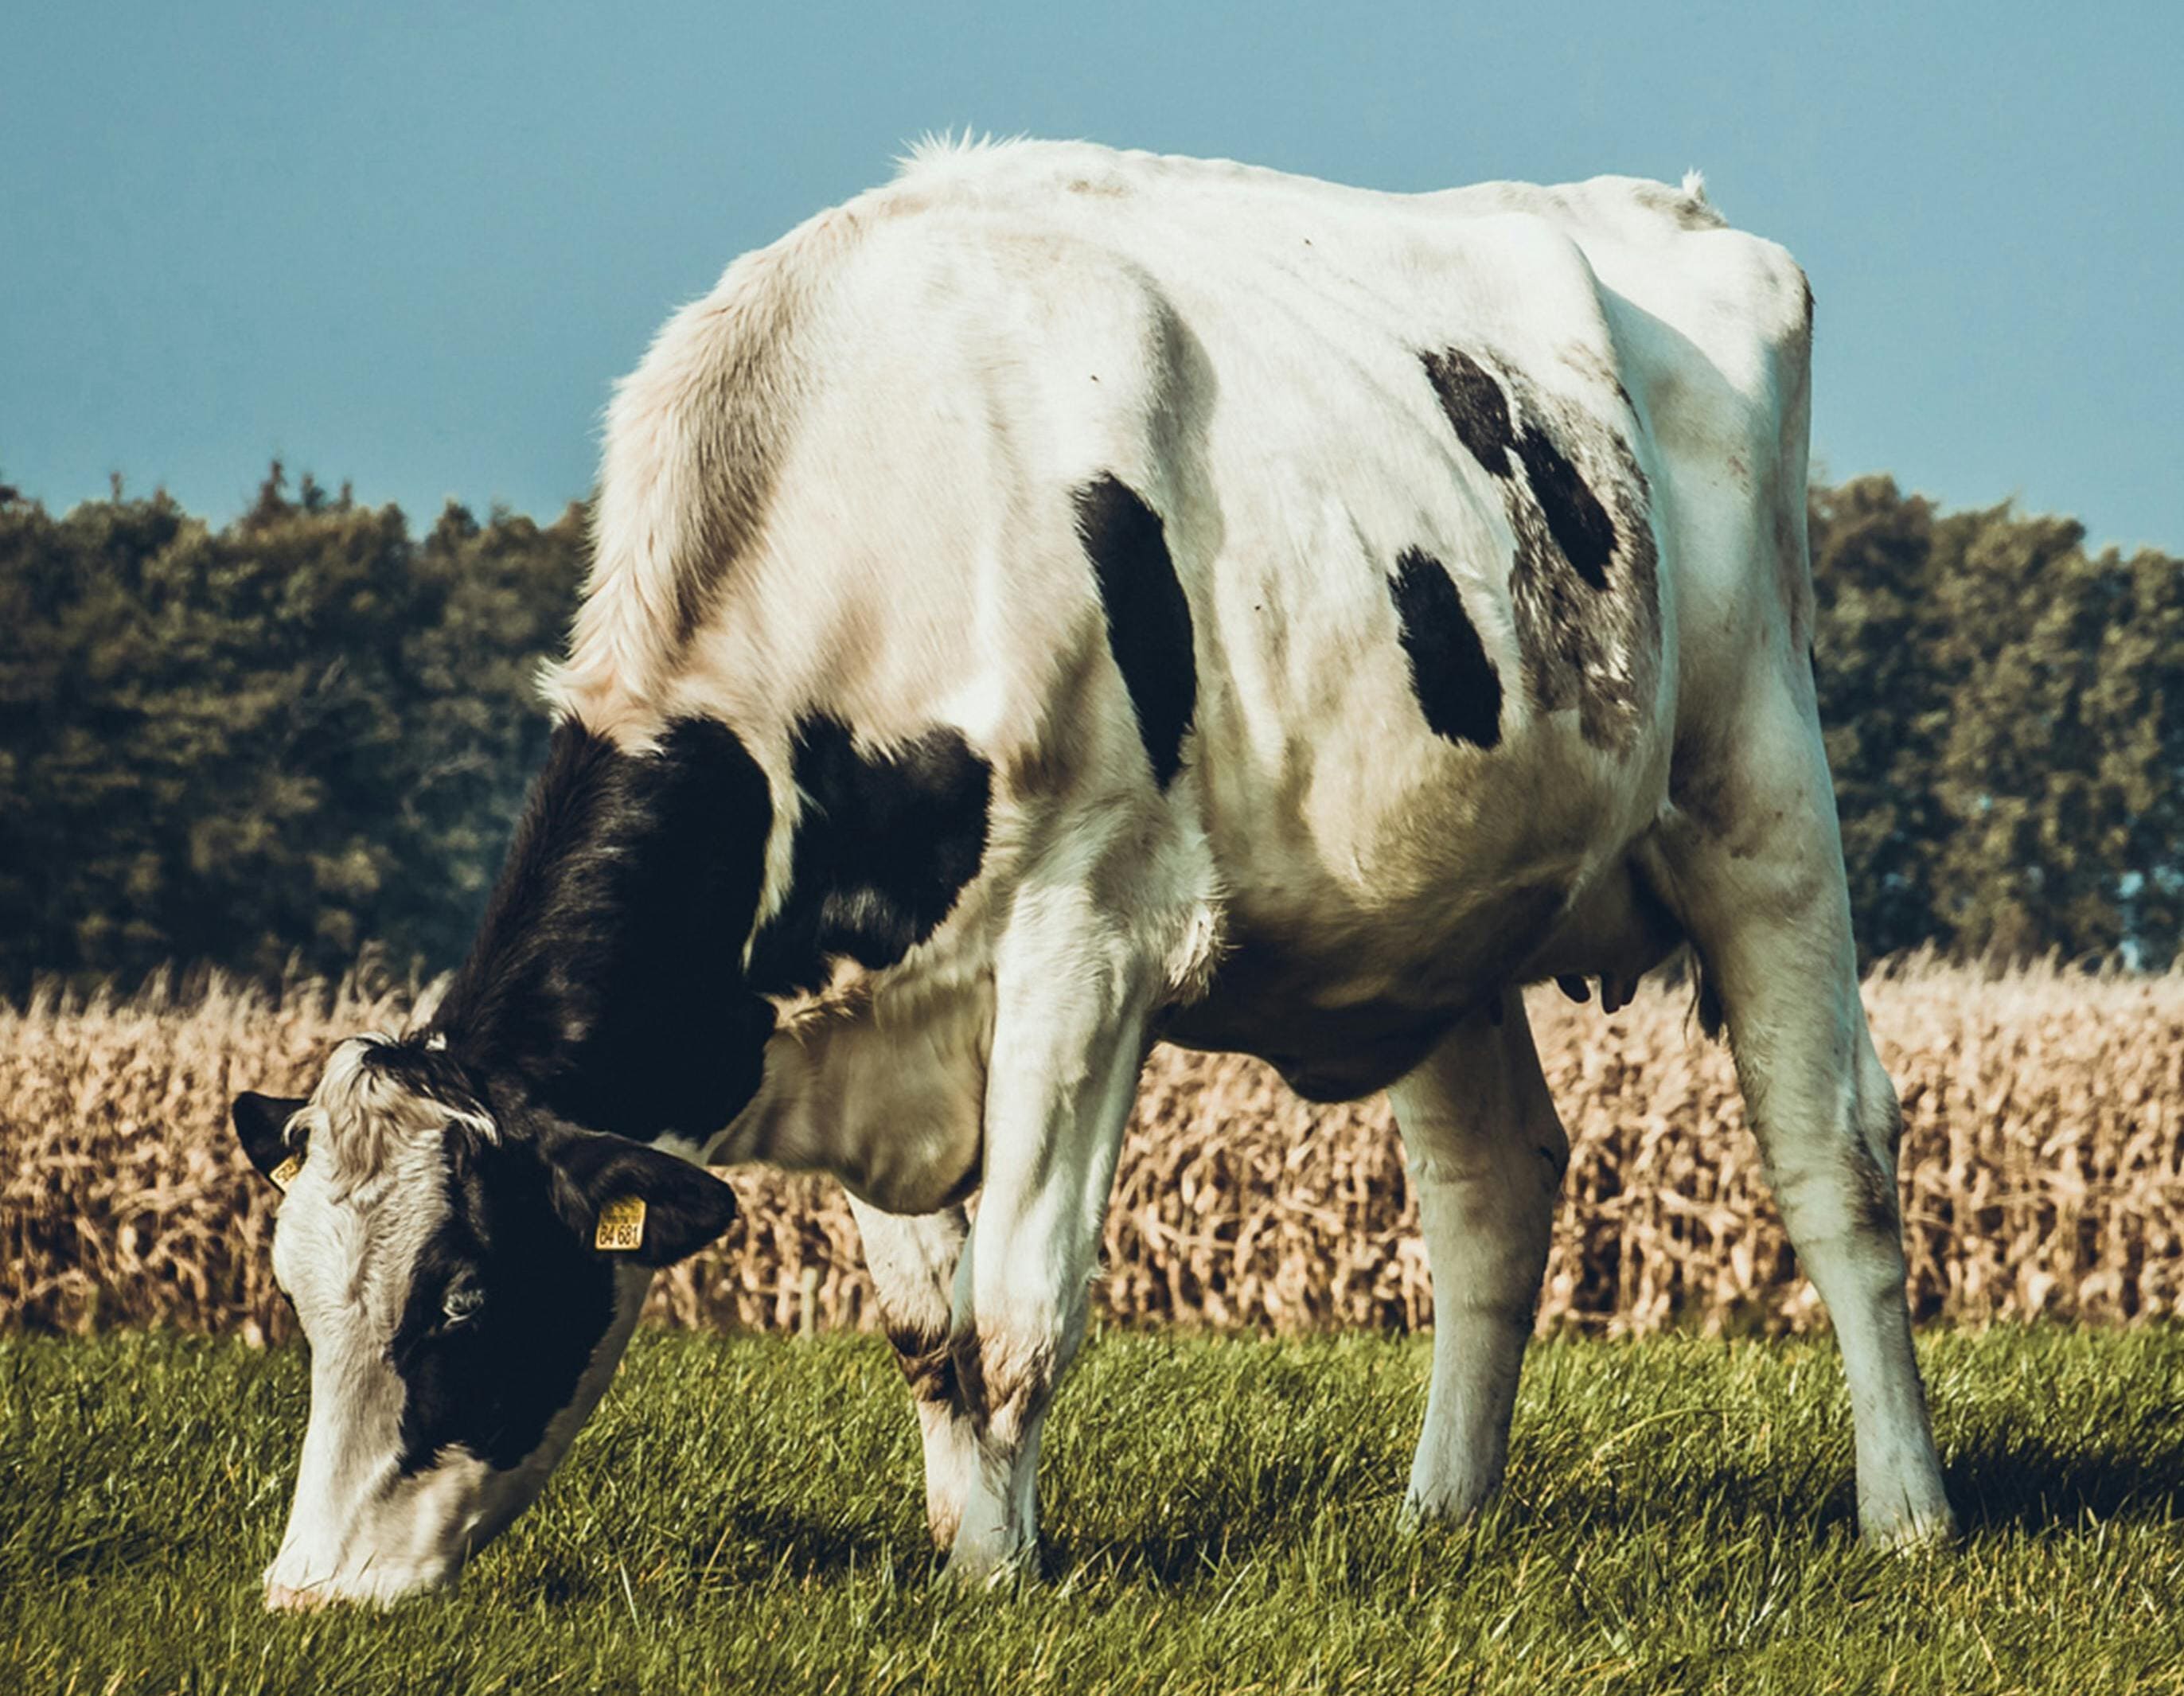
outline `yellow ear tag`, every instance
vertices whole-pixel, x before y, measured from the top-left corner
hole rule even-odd
[[[593,1247],[599,1251],[626,1252],[637,1250],[642,1244],[647,1204],[640,1196],[629,1195],[615,1198],[600,1207],[597,1218]]]
[[[270,1180],[283,1194],[288,1190],[304,1166],[304,1157],[298,1154],[291,1154],[269,1174]]]

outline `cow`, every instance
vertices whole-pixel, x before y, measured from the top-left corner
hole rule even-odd
[[[1811,292],[1783,248],[1728,227],[1694,179],[1380,194],[1251,168],[1067,143],[928,145],[892,180],[746,256],[668,323],[610,407],[588,587],[549,690],[552,742],[466,960],[404,1029],[342,1042],[308,1100],[242,1095],[233,1116],[250,1161],[286,1182],[272,1262],[311,1347],[310,1409],[291,1516],[265,1583],[269,1606],[393,1599],[442,1584],[537,1495],[615,1371],[653,1273],[720,1235],[735,1202],[706,1164],[817,1171],[845,1186],[922,1434],[928,1526],[950,1580],[980,1585],[1028,1565],[1042,1426],[1081,1337],[1120,1140],[1153,1043],[1257,1054],[1312,1099],[1391,1091],[1436,1289],[1430,1387],[1405,1511],[1418,1521],[1470,1515],[1496,1492],[1568,1145],[1536,1059],[1521,990],[1553,977],[1618,1002],[1643,973],[1688,959],[1702,1025],[1724,1032],[1788,1232],[1832,1315],[1850,1386],[1862,1535],[1892,1548],[1953,1533],[1910,1332],[1894,1176],[1900,1114],[1863,1015],[1831,784],[1816,716],[1805,509]]]

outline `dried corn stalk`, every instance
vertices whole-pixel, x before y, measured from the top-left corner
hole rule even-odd
[[[2184,976],[2086,975],[2044,965],[1996,976],[1914,958],[1869,982],[1866,999],[1907,1115],[1902,1175],[1914,1311],[1965,1322],[2045,1315],[2103,1323],[2184,1310]],[[407,993],[368,982],[297,983],[274,995],[214,981],[179,997],[159,983],[129,998],[39,997],[0,1018],[0,1327],[74,1330],[125,1322],[281,1336],[293,1324],[270,1281],[272,1193],[248,1172],[226,1128],[227,1102],[242,1087],[301,1092],[335,1037],[398,1024]],[[1121,1165],[1096,1304],[1112,1321],[1284,1331],[1418,1326],[1430,1321],[1429,1282],[1397,1141],[1384,1099],[1330,1109],[1300,1103],[1254,1062],[1160,1051],[1148,1070]],[[1630,1332],[1678,1322],[1716,1328],[1806,1329],[1822,1319],[1764,1192],[1725,1049],[1700,1042],[1677,995],[1650,990],[1613,1020],[1550,994],[1534,1002],[1540,1050],[1574,1145],[1541,1307],[1541,1325]],[[793,1330],[812,1269],[819,1323],[841,1327],[875,1322],[854,1224],[838,1190],[825,1181],[753,1171],[735,1175],[744,1214],[723,1243],[658,1282],[652,1315],[670,1324]]]

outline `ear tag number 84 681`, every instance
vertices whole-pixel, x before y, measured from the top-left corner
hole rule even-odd
[[[642,1197],[625,1196],[611,1199],[600,1207],[597,1218],[593,1247],[600,1251],[624,1252],[634,1251],[642,1246],[646,1205]]]

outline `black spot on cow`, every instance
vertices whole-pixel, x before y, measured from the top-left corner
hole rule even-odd
[[[950,1337],[945,1328],[926,1330],[907,1326],[893,1326],[888,1332],[900,1369],[915,1400],[943,1404],[953,1403],[958,1394],[954,1353]]]
[[[1624,431],[1635,421],[1624,414],[1605,417],[1535,387],[1518,370],[1502,372],[1512,416],[1522,421],[1513,451],[1526,475],[1504,486],[1513,545],[1508,585],[1523,692],[1535,713],[1577,709],[1582,737],[1594,748],[1624,749],[1654,701],[1660,648],[1657,567],[1647,479]]]
[[[695,718],[671,724],[652,751],[628,753],[572,720],[558,726],[473,945],[426,1030],[371,1045],[360,1063],[456,1115],[488,1115],[498,1133],[488,1138],[458,1118],[442,1133],[448,1215],[420,1254],[389,1355],[405,1388],[400,1428],[402,1469],[414,1473],[454,1447],[505,1469],[531,1453],[572,1393],[614,1315],[614,1271],[590,1239],[602,1200],[634,1193],[648,1204],[643,1243],[628,1259],[662,1265],[717,1236],[734,1215],[732,1193],[702,1171],[648,1144],[673,1132],[702,1142],[730,1122],[756,1091],[773,1011],[746,983],[738,962],[760,895],[772,807],[765,775],[730,728]]]
[[[756,1091],[773,1013],[743,980],[738,961],[756,911],[772,814],[766,776],[732,730],[716,721],[694,718],[671,725],[652,753],[627,753],[573,721],[559,726],[476,940],[432,1023],[498,1115],[515,1101],[534,1103],[573,1125],[649,1141],[673,1131],[701,1141],[729,1122]]]
[[[550,1204],[551,1172],[526,1139],[489,1145],[460,1127],[447,1131],[448,1216],[430,1238],[412,1269],[410,1294],[388,1353],[405,1392],[400,1422],[400,1468],[406,1475],[430,1467],[447,1449],[461,1449],[504,1471],[536,1449],[554,1415],[570,1404],[586,1365],[611,1322],[615,1307],[612,1268],[567,1226]]]
[[[1480,364],[1460,350],[1451,348],[1421,354],[1422,364],[1444,412],[1463,446],[1489,474],[1505,480],[1512,475],[1507,455],[1516,444],[1507,400],[1498,383]]]
[[[503,1470],[517,1465],[536,1448],[553,1416],[566,1406],[615,1315],[614,1259],[655,1267],[673,1263],[717,1237],[735,1218],[733,1192],[699,1167],[631,1137],[580,1129],[527,1093],[475,1070],[437,1031],[370,1044],[360,1064],[456,1114],[491,1113],[496,1130],[491,1137],[456,1119],[440,1133],[445,1215],[410,1267],[410,1287],[387,1354],[405,1392],[400,1422],[400,1468],[406,1474],[431,1466],[447,1449],[460,1448]],[[640,1243],[628,1251],[601,1252],[593,1243],[602,1204],[634,1195],[646,1204]]]
[[[1404,551],[1389,585],[1399,621],[1401,639],[1408,661],[1412,687],[1430,729],[1445,739],[1490,749],[1497,744],[1502,691],[1499,676],[1465,610],[1457,586],[1440,562],[1418,548]]]
[[[1182,742],[1194,719],[1196,687],[1191,612],[1167,546],[1161,519],[1135,492],[1111,474],[1103,474],[1073,492],[1077,532],[1095,571],[1104,609],[1109,646],[1123,680],[1156,781],[1164,790],[1180,767]]]
[[[805,804],[796,831],[791,886],[784,908],[769,920],[753,944],[749,977],[754,987],[770,994],[816,988],[826,981],[830,959],[844,956],[875,970],[896,964],[939,926],[981,865],[988,837],[992,769],[954,728],[937,729],[891,752],[860,752],[847,726],[821,715],[799,726],[794,757],[794,773]]]
[[[1568,458],[1538,425],[1527,422],[1515,448],[1553,541],[1582,580],[1595,591],[1607,588],[1607,567],[1615,548],[1616,531],[1609,514]]]

